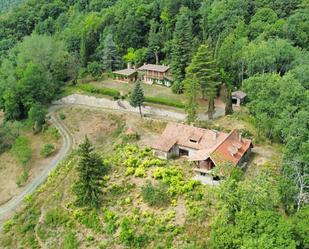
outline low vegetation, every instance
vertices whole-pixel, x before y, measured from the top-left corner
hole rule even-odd
[[[55,146],[53,144],[47,143],[49,144],[44,144],[44,145],[41,149],[40,154],[45,157],[49,157],[51,155],[55,152]]]

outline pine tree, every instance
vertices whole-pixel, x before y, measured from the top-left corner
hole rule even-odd
[[[133,91],[131,95],[131,97],[130,102],[131,106],[135,107],[139,107],[139,111],[142,118],[142,114],[141,107],[144,101],[144,95],[143,90],[139,81],[138,80],[135,84]]]
[[[79,147],[80,160],[76,168],[78,173],[79,178],[74,187],[74,191],[77,197],[77,204],[82,206],[86,206],[97,207],[99,203],[99,198],[101,194],[101,190],[103,183],[103,177],[106,173],[106,167],[103,162],[101,157],[96,153],[95,154],[94,149],[89,139],[86,136],[85,140]]]
[[[182,7],[178,16],[173,36],[172,49],[171,67],[173,72],[174,84],[172,88],[174,92],[179,93],[183,93],[183,81],[185,77],[185,70],[191,61],[192,47],[193,36],[192,35],[192,19],[190,16],[190,10],[186,7]]]
[[[119,66],[120,61],[117,53],[117,48],[113,40],[113,36],[110,34],[108,34],[104,40],[103,43],[102,60],[103,67],[105,70],[110,72],[118,68]]]
[[[200,91],[200,85],[195,75],[188,73],[187,72],[187,76],[184,82],[185,91],[187,98],[186,113],[187,111],[187,121],[189,124],[193,122],[197,119],[198,103],[198,99]]]
[[[213,58],[212,52],[207,45],[201,45],[198,50],[196,54],[193,58],[191,63],[189,67],[192,74],[194,74],[199,82],[202,96],[203,100],[207,97],[209,104],[208,109],[208,113],[209,119],[212,119],[215,108],[214,100],[217,92],[217,89],[220,83],[218,79],[219,79],[219,74],[216,68],[216,62]]]

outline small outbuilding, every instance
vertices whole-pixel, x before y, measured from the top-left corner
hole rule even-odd
[[[242,104],[244,103],[245,99],[247,96],[248,95],[244,92],[239,90],[237,91],[232,92],[232,101],[233,105],[234,105],[238,107]]]
[[[138,74],[137,70],[129,68],[125,69],[116,71],[113,71],[113,73],[115,77],[115,79],[120,81],[128,83],[135,82],[138,78]]]

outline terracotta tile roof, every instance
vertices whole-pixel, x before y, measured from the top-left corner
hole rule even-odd
[[[246,152],[252,145],[252,141],[247,139],[241,138],[237,130],[233,130],[230,134],[226,133],[185,125],[177,123],[168,123],[163,133],[151,144],[151,148],[166,152],[167,152],[176,144],[196,150],[196,152],[191,155],[189,159],[191,161],[201,161],[210,158],[217,164],[224,161],[228,161],[235,165],[237,165]]]
[[[162,135],[156,140],[154,142],[151,146],[152,148],[167,152],[171,149],[173,145],[177,143],[178,145],[198,150],[206,150],[211,151],[211,149],[224,140],[228,135],[228,134],[220,132],[190,126],[177,123],[168,123]]]
[[[237,165],[240,160],[251,146],[252,146],[252,141],[248,139],[241,138],[237,130],[235,128],[228,136],[212,153],[213,157],[217,157],[214,155],[216,155],[220,157],[222,161],[228,161],[234,164],[235,165]]]
[[[161,65],[150,64],[146,64],[144,65],[137,69],[141,71],[147,70],[151,71],[164,72],[168,71],[170,68],[169,66]]]
[[[239,90],[237,91],[232,92],[232,97],[235,97],[241,99],[243,99],[248,95],[244,92]]]
[[[120,75],[129,76],[130,76],[137,72],[135,69],[122,69],[124,70],[113,71],[112,73]]]

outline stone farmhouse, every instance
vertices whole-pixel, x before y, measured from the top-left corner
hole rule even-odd
[[[253,146],[251,140],[242,138],[241,134],[237,130],[227,133],[190,126],[177,123],[169,123],[162,134],[151,144],[155,156],[164,159],[168,159],[174,157],[186,156],[189,161],[194,161],[196,166],[194,169],[197,175],[206,177],[217,178],[212,174],[212,170],[219,164],[224,162],[228,162],[235,166],[244,166],[248,160],[251,153],[251,149]]]
[[[136,81],[138,79],[142,81],[147,84],[156,84],[163,85],[169,87],[172,85],[172,77],[170,67],[165,65],[145,64],[144,65],[137,69],[132,69],[130,65],[129,64],[127,69],[126,69],[115,71],[113,73],[115,77],[115,79],[124,82],[128,83]]]

